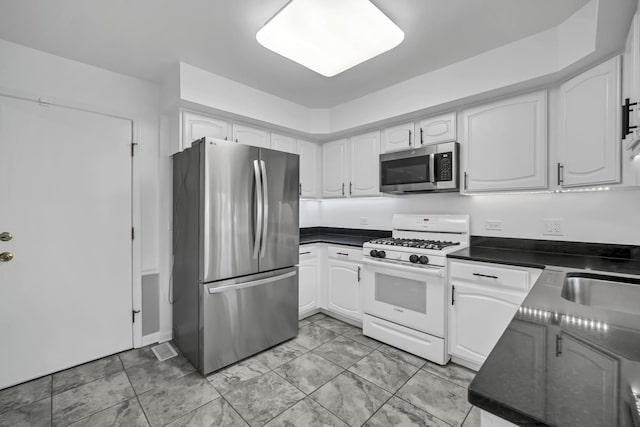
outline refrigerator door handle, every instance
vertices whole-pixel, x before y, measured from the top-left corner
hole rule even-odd
[[[255,201],[257,209],[255,232],[253,250],[253,257],[254,259],[258,257],[260,246],[260,240],[262,235],[263,225],[263,195],[261,174],[258,160],[253,160],[254,171],[256,200]]]
[[[267,175],[265,162],[261,159],[260,162],[262,173],[262,182],[263,192],[262,196],[263,210],[262,242],[260,252],[260,258],[264,257],[266,250],[268,227],[269,208],[268,189]]]
[[[212,286],[207,289],[208,293],[211,294],[219,293],[231,290],[235,290],[244,288],[251,287],[273,282],[279,281],[296,275],[298,271],[290,271],[290,272],[280,275],[263,279],[247,282],[235,284],[219,286]]]

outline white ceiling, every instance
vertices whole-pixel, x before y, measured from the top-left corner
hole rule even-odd
[[[170,65],[181,61],[306,106],[316,108],[331,107],[405,80],[534,34],[557,25],[585,4],[589,0],[371,0],[405,31],[405,40],[400,46],[332,78],[323,77],[260,46],[255,39],[255,33],[287,0],[52,0],[0,0],[0,38],[113,71],[152,81],[159,82]]]

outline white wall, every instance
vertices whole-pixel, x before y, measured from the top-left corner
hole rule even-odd
[[[391,215],[398,213],[470,214],[472,235],[625,244],[640,245],[640,190],[619,190],[612,191],[573,193],[488,195],[464,196],[454,193],[427,194],[356,199],[325,199],[320,202],[304,201],[300,213],[301,226],[319,226],[391,230]],[[548,236],[543,234],[543,219],[558,219],[563,221],[564,236]],[[503,220],[503,230],[499,232],[484,230],[485,220]],[[360,225],[360,217],[368,217],[369,225]]]
[[[112,114],[135,120],[138,127],[139,156],[134,164],[141,169],[142,229],[140,235],[142,239],[142,271],[155,271],[158,267],[158,189],[157,166],[159,131],[159,86],[154,84],[4,41],[0,39],[0,93],[19,93],[28,98],[49,98],[54,102]]]

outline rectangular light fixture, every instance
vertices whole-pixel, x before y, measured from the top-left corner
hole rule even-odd
[[[368,0],[291,0],[257,32],[256,39],[263,46],[324,76],[331,77],[398,46],[404,40],[404,32]]]

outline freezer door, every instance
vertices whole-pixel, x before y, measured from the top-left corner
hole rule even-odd
[[[200,371],[204,375],[261,351],[296,336],[298,329],[298,274],[297,267],[291,268],[213,283],[201,285],[200,332]]]
[[[299,242],[299,195],[298,191],[299,177],[299,155],[267,149],[261,149],[260,155],[264,194],[264,224],[259,263],[260,271],[268,271],[298,264]]]
[[[258,272],[259,247],[262,224],[262,190],[259,157],[259,148],[224,141],[208,140],[200,146],[204,153],[201,157],[201,202],[200,211],[201,231],[200,236],[201,242],[200,281],[204,283],[250,274]]]

